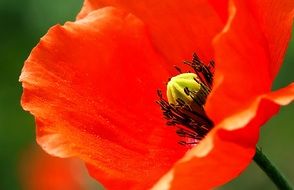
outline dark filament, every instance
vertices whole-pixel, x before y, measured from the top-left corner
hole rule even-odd
[[[157,102],[160,106],[164,117],[167,121],[167,125],[177,127],[176,132],[181,139],[178,144],[185,145],[194,145],[198,143],[202,139],[203,139],[213,126],[212,122],[207,116],[204,109],[204,106],[206,102],[206,99],[211,90],[213,79],[214,65],[214,61],[212,61],[207,65],[200,60],[198,56],[194,52],[192,61],[184,61],[184,63],[190,66],[194,71],[198,77],[194,79],[202,86],[198,92],[192,91],[188,88],[184,88],[184,92],[193,99],[193,102],[189,105],[181,99],[179,97],[176,104],[171,104],[166,100],[163,97],[161,90],[157,91],[159,99]],[[176,70],[181,73],[181,69],[175,65]]]
[[[212,85],[213,79],[214,66],[215,64],[213,60],[210,61],[208,65],[207,65],[201,61],[199,57],[198,57],[196,53],[195,54],[194,52],[192,61],[184,61],[184,64],[186,64],[190,66],[194,71],[199,78],[201,82],[202,82],[211,89]]]

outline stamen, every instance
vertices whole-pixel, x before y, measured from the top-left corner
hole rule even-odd
[[[211,88],[213,80],[214,65],[214,61],[210,61],[209,65],[204,64],[197,55],[196,52],[195,54],[194,52],[192,61],[185,61],[182,63],[189,65],[195,72],[202,82],[210,88]]]
[[[163,98],[162,90],[158,90],[157,92],[159,99],[156,103],[160,105],[164,117],[167,121],[167,126],[173,126],[177,128],[176,132],[181,139],[178,144],[185,145],[189,145],[189,146],[197,144],[211,129],[213,125],[212,121],[208,118],[205,112],[204,107],[207,97],[210,93],[213,80],[214,66],[215,65],[214,61],[210,61],[209,65],[204,64],[194,52],[192,61],[184,61],[184,63],[190,66],[194,70],[195,74],[191,73],[182,73],[181,69],[177,66],[174,68],[181,74],[173,78],[169,79],[168,85],[169,88],[168,95],[169,96],[168,101]],[[196,76],[193,78],[194,82],[191,81],[191,76]],[[169,84],[173,80],[172,86]]]
[[[175,65],[174,67],[181,75],[182,71],[179,67]]]

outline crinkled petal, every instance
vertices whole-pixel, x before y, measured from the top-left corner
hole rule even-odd
[[[237,0],[232,2],[229,8],[230,14],[228,22],[221,33],[214,39],[216,70],[214,78],[214,87],[209,97],[206,108],[208,114],[216,124],[232,114],[242,110],[247,106],[258,96],[270,92],[274,78],[273,75],[276,71],[274,64],[279,64],[282,62],[285,49],[289,40],[289,34],[291,30],[293,15],[293,5],[291,9],[284,9],[285,13],[282,14],[288,22],[283,21],[284,25],[280,26],[280,20],[273,19],[271,22],[272,27],[278,25],[278,28],[286,27],[279,32],[280,40],[275,40],[269,36],[268,32],[262,28],[268,28],[269,23],[262,23],[260,16],[255,14],[255,10],[253,10],[251,1],[241,1]],[[269,3],[272,1],[266,1],[271,5],[277,8],[283,5],[283,0],[279,3]],[[271,40],[280,42],[273,47]],[[256,9],[263,9],[261,5],[255,5]],[[268,10],[263,10],[263,14],[267,14]],[[266,7],[269,5],[265,3]],[[276,59],[278,55],[279,60]],[[281,12],[279,10],[277,14]]]
[[[69,22],[62,26],[54,26],[41,40],[25,63],[20,79],[23,85],[24,91],[22,98],[22,106],[36,117],[37,129],[37,141],[46,151],[53,155],[63,157],[76,156],[87,162],[89,167],[94,168],[91,174],[109,189],[119,186],[131,188],[145,188],[149,187],[170,168],[172,164],[182,156],[186,150],[177,144],[178,138],[173,130],[167,129],[160,108],[155,102],[158,98],[156,92],[158,88],[165,89],[164,84],[169,76],[167,65],[154,49],[146,33],[146,29],[143,23],[133,15],[115,8],[105,7],[89,14],[84,18],[74,22]]]
[[[78,18],[82,18],[90,12],[97,9],[108,5],[120,7],[130,12],[140,18],[146,25],[151,37],[152,42],[156,50],[165,57],[171,65],[180,65],[184,59],[190,59],[193,53],[195,52],[205,61],[210,61],[213,57],[212,39],[222,28],[225,22],[227,8],[225,11],[221,11],[218,7],[213,4],[218,2],[217,1],[211,0],[189,0],[183,1],[179,0],[143,1],[126,0],[122,1],[118,0],[85,0],[83,9],[78,16]],[[225,3],[227,1],[221,1]]]
[[[214,57],[217,64],[214,88],[208,100],[206,109],[216,126],[200,144],[187,153],[155,187],[159,189],[207,189],[224,183],[236,176],[248,165],[253,156],[260,126],[279,110],[279,104],[286,104],[293,100],[293,84],[275,93],[269,93],[274,77],[282,61],[293,20],[293,5],[288,1],[270,2],[267,6],[251,1],[231,1],[229,15],[218,6],[216,1],[162,1],[158,2],[146,1],[121,1],[87,0],[77,22],[53,28],[34,51],[26,64],[22,77],[24,88],[23,105],[37,117],[39,142],[47,151],[60,156],[78,156],[89,163],[90,172],[108,188],[124,187],[129,188],[149,187],[183,152],[183,147],[177,146],[173,131],[164,129],[164,123],[150,101],[156,97],[148,90],[160,87],[168,75],[167,69],[160,67],[179,63],[196,51],[206,62]],[[119,18],[134,18],[134,14],[146,24],[143,37],[139,38],[140,44],[133,44],[134,36],[133,30],[138,22],[126,26],[122,24],[113,24],[110,30],[102,31],[108,38],[95,35],[104,27],[93,25],[81,34],[79,30],[89,23],[97,20],[95,10],[109,5],[119,7],[133,14],[119,13]],[[134,81],[132,76],[108,80],[109,72],[114,76],[120,76],[125,73],[135,74],[131,71],[136,62],[144,73]],[[276,16],[285,19],[281,24],[277,23],[281,19],[275,18],[270,19],[264,12],[269,12],[281,7]],[[42,56],[35,61],[35,53],[47,47],[46,56]],[[228,22],[221,33],[215,39],[213,47],[211,41],[223,26],[228,17]],[[50,41],[52,36],[62,42],[58,48]],[[65,69],[61,68],[59,63],[74,63]],[[113,93],[125,89],[123,83],[128,85],[127,93]],[[106,19],[102,26],[108,26],[115,21]],[[64,38],[68,37],[76,43],[66,44]],[[104,52],[94,59],[93,55],[99,51]],[[277,26],[277,30],[269,28],[269,23]],[[101,84],[101,79],[106,79],[108,85]],[[38,76],[38,82],[32,80],[32,76]],[[85,65],[99,62],[99,73],[96,64]],[[117,63],[127,63],[126,68]],[[47,91],[40,90],[40,83]],[[142,81],[150,81],[144,87]],[[97,19],[104,20],[100,13]],[[134,117],[134,113],[140,113],[138,117]],[[123,130],[119,130],[117,126],[123,126]],[[56,55],[58,49],[64,49]],[[144,104],[144,113],[140,108]],[[150,41],[145,37],[150,34]],[[42,66],[35,64],[42,61]],[[59,66],[52,68],[52,63]],[[148,51],[142,54],[141,49]],[[285,3],[291,7],[286,9]],[[83,57],[77,52],[83,52]],[[131,99],[140,101],[125,101]],[[109,42],[117,39],[116,43]],[[51,61],[48,57],[55,57]],[[86,40],[87,44],[80,42]],[[198,184],[194,179],[199,179]]]
[[[238,176],[248,165],[251,161],[255,153],[255,146],[258,140],[260,126],[263,124],[279,110],[279,106],[288,104],[294,100],[294,83],[284,88],[274,92],[257,97],[248,108],[226,119],[217,125],[199,145],[189,151],[152,189],[161,190],[168,189],[172,190],[183,189],[209,189],[223,184]]]
[[[248,4],[253,15],[255,19],[258,23],[262,32],[263,32],[266,39],[269,53],[270,61],[271,77],[275,78],[282,64],[284,55],[285,55],[286,49],[290,40],[293,22],[294,14],[294,0],[250,0]]]
[[[157,189],[179,189],[180,187],[186,189],[209,189],[225,183],[240,174],[246,167],[250,163],[255,152],[255,146],[258,140],[260,126],[278,112],[280,105],[285,105],[294,100],[294,83],[288,86],[275,92],[270,92],[273,80],[272,73],[276,71],[272,66],[272,60],[271,53],[275,50],[270,50],[267,35],[262,28],[258,19],[250,7],[251,3],[246,1],[236,0],[230,3],[230,12],[228,22],[221,33],[216,37],[214,42],[216,65],[215,82],[213,90],[208,99],[206,110],[216,125],[213,129],[201,143],[190,151],[161,179],[154,188]],[[279,34],[286,39],[291,27]],[[276,60],[279,65],[283,58],[284,52],[278,54],[280,60]],[[285,51],[287,40],[282,44],[283,51]],[[289,21],[293,16],[288,12],[287,20]],[[276,46],[277,52],[280,47]]]

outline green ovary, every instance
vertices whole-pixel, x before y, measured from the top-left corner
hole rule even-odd
[[[171,78],[167,85],[167,98],[169,103],[172,104],[177,104],[177,101],[175,100],[179,99],[183,100],[185,103],[190,104],[193,100],[190,96],[185,93],[184,89],[187,88],[191,91],[197,92],[200,90],[201,86],[196,80],[198,78],[196,74],[192,73],[183,73],[181,74],[180,74]]]

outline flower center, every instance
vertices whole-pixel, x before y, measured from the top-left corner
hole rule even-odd
[[[184,64],[188,65],[193,69],[193,73],[182,73],[178,66],[176,68],[180,73],[180,74],[171,78],[167,85],[167,100],[164,99],[161,91],[159,89],[158,92],[159,99],[157,102],[160,106],[163,113],[164,117],[167,121],[167,126],[173,126],[177,128],[176,132],[181,138],[178,144],[185,145],[194,145],[198,143],[202,139],[203,139],[213,126],[212,122],[207,116],[205,112],[204,106],[206,102],[207,97],[211,90],[213,80],[214,66],[214,62],[212,61],[208,64],[203,63],[196,54],[193,54],[193,58],[192,61],[184,61]]]

